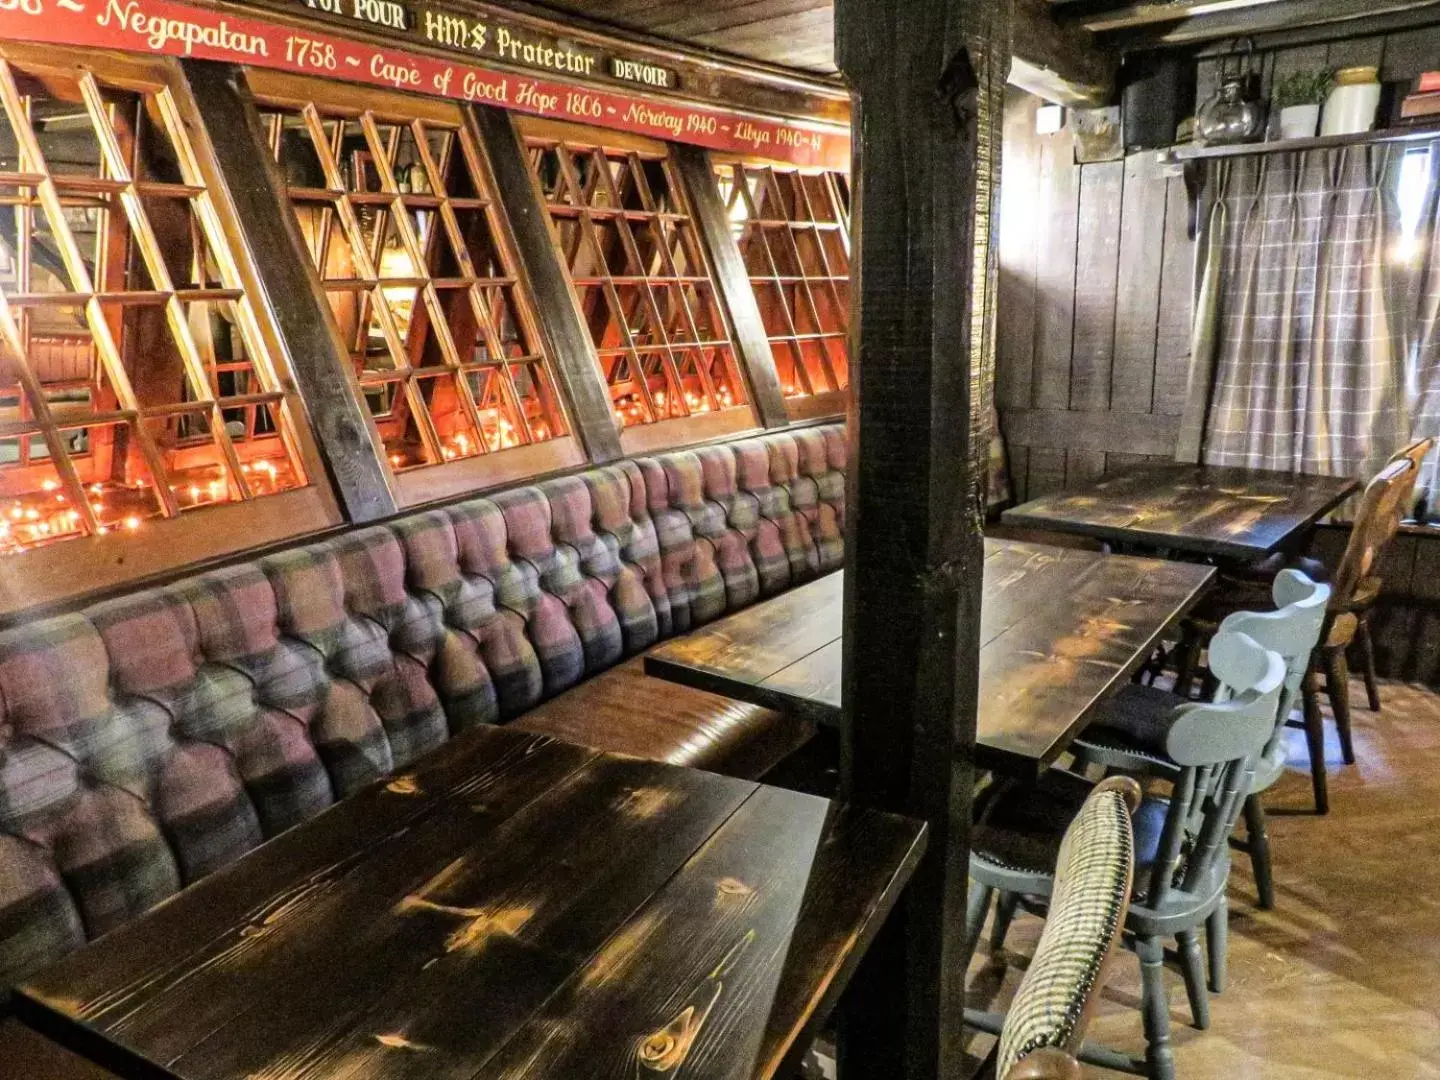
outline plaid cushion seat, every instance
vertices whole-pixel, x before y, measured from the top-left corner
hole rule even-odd
[[[839,565],[844,493],[844,437],[838,425],[630,461],[417,514],[0,632],[0,988],[150,907],[372,781],[405,768],[452,736],[479,724],[505,722],[662,640]]]

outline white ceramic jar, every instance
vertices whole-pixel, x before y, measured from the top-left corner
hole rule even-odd
[[[1365,132],[1373,128],[1381,94],[1381,88],[1376,67],[1352,67],[1336,72],[1335,84],[1325,103],[1321,126],[1321,136],[1341,135]]]

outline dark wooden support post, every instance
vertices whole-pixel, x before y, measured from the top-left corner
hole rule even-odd
[[[901,0],[836,0],[838,62],[854,93],[855,267],[846,562],[843,785],[849,800],[926,819],[931,831],[926,859],[851,990],[842,1019],[839,1067],[846,1080],[882,1076],[937,1080],[961,1075],[964,972],[961,964],[977,698],[984,486],[989,428],[989,222],[1001,94],[1009,56],[1008,5],[979,0],[932,4]]]
[[[372,521],[397,512],[380,437],[362,401],[345,345],[326,301],[268,149],[255,106],[239,66],[212,61],[186,60],[182,64],[191,94],[211,139],[228,197],[233,204],[265,304],[272,313],[313,432],[335,492],[350,522]]]
[[[489,158],[501,202],[509,220],[523,269],[529,280],[539,322],[570,408],[574,429],[592,463],[612,462],[623,456],[609,392],[603,379],[594,341],[582,319],[565,269],[560,261],[541,194],[527,164],[525,149],[507,111],[487,105],[470,108]]]
[[[747,373],[757,412],[765,428],[787,427],[789,420],[777,370],[759,306],[717,186],[709,153],[699,147],[671,143],[671,153],[687,189],[692,209],[712,265],[719,297],[729,317],[740,361]]]

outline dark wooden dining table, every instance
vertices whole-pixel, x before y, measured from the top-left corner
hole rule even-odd
[[[830,1009],[919,861],[926,841],[922,823],[721,775],[606,754],[501,727],[462,734],[414,770],[363,790],[19,986],[15,1006],[25,1023],[127,1079],[234,1080],[257,1077],[488,1078],[676,1075],[732,1080],[775,1075]]]
[[[1254,562],[1278,550],[1292,550],[1304,544],[1315,524],[1361,486],[1352,478],[1177,463],[1161,463],[1120,470],[1090,484],[1045,495],[1004,512],[1001,519],[1008,525],[1089,536],[1132,549],[1204,556],[1239,562]]]
[[[1095,708],[1147,660],[1162,634],[1193,606],[1215,571],[1199,565],[1000,540],[986,540],[979,663],[980,693],[977,723],[977,760],[985,767],[1010,773],[1037,774],[1059,757],[1093,716]],[[841,711],[843,570],[769,599],[653,649],[645,660],[646,673],[763,706],[799,712],[827,724],[838,723]]]

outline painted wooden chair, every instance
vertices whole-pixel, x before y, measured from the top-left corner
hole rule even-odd
[[[1379,580],[1374,569],[1382,549],[1392,539],[1413,496],[1421,458],[1427,450],[1428,439],[1397,454],[1369,483],[1361,496],[1344,554],[1334,574],[1327,575],[1308,560],[1304,571],[1314,579],[1328,577],[1332,585],[1327,619],[1302,689],[1303,717],[1317,813],[1328,813],[1328,780],[1324,744],[1324,725],[1320,696],[1323,688],[1330,701],[1344,763],[1354,764],[1347,653],[1357,646],[1367,669],[1367,689],[1374,686],[1373,649],[1367,648],[1369,611],[1379,593]],[[1187,621],[1175,689],[1185,695],[1191,683],[1190,675],[1205,640],[1228,614],[1263,606],[1265,597],[1255,582],[1224,578],[1205,605],[1205,611]],[[1371,695],[1371,705],[1379,706],[1378,692]],[[1264,585],[1265,594],[1274,586],[1272,580]]]
[[[1381,708],[1375,657],[1370,624],[1371,613],[1383,587],[1383,580],[1373,571],[1366,574],[1358,583],[1348,607],[1356,616],[1355,646],[1359,656],[1370,710],[1378,712]],[[1416,488],[1422,463],[1434,447],[1435,439],[1425,438],[1394,454],[1386,466],[1406,460],[1413,465],[1399,482],[1400,489],[1394,501],[1394,510],[1388,521],[1388,533],[1379,541],[1382,549],[1391,542],[1408,514],[1414,510]]]
[[[1360,635],[1362,614],[1366,619],[1379,587],[1367,595],[1367,581],[1379,582],[1373,571],[1382,549],[1395,534],[1407,500],[1413,495],[1419,463],[1401,454],[1372,479],[1362,495],[1346,547],[1332,581],[1332,589],[1325,624],[1302,690],[1317,812],[1329,812],[1320,706],[1320,674],[1324,672],[1325,688],[1335,720],[1343,760],[1347,765],[1355,763],[1349,695],[1348,651]]]
[[[1210,646],[1212,669],[1221,681],[1220,701],[1181,703],[1166,735],[1164,750],[1181,769],[1168,796],[1147,795],[1134,815],[1138,879],[1124,925],[1141,965],[1143,1018],[1147,1047],[1143,1061],[1101,1047],[1082,1047],[1080,1059],[1159,1080],[1173,1080],[1175,1073],[1168,998],[1163,973],[1165,939],[1175,937],[1194,1023],[1203,1030],[1210,1020],[1198,931],[1205,924],[1220,937],[1218,952],[1223,957],[1226,928],[1225,896],[1230,864],[1228,838],[1241,812],[1254,764],[1271,736],[1287,670],[1283,659],[1243,634],[1217,633]],[[1052,768],[1037,783],[1001,782],[981,798],[972,835],[970,870],[973,888],[966,914],[966,963],[977,941],[992,895],[999,894],[998,918],[1013,897],[1039,908],[1053,892],[1056,859],[1063,834],[1095,787],[1082,777]]]
[[[1331,586],[1313,581],[1295,569],[1278,574],[1271,588],[1276,610],[1265,612],[1235,612],[1224,618],[1220,631],[1247,634],[1263,647],[1279,654],[1286,663],[1286,678],[1271,736],[1257,764],[1244,808],[1246,824],[1245,848],[1252,858],[1261,908],[1274,907],[1268,834],[1260,795],[1283,774],[1286,760],[1285,729],[1300,695],[1327,613]],[[1154,687],[1134,685],[1125,687],[1106,704],[1072,747],[1078,765],[1089,764],[1101,755],[1107,762],[1124,761],[1123,770],[1174,782],[1182,770],[1164,750],[1168,730],[1184,697]],[[1223,958],[1212,957],[1212,974]]]
[[[1125,920],[1132,885],[1135,853],[1131,816],[1142,800],[1136,781],[1118,776],[1096,785],[1065,832],[1054,869],[1054,885],[1045,926],[1031,962],[1004,1018],[989,1013],[967,1012],[967,1020],[1000,1036],[990,1065],[994,1076],[1009,1080],[1079,1080],[1081,1073],[1076,1057],[1091,1011],[1102,987],[1106,966]]]

